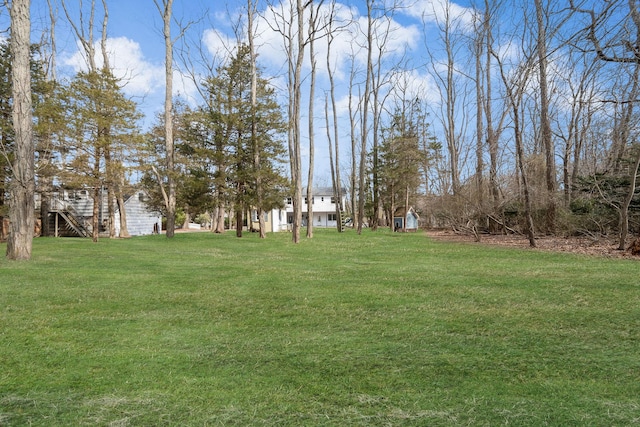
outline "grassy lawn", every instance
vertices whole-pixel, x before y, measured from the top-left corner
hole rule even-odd
[[[20,263],[0,259],[0,426],[164,426],[264,426],[503,426],[640,425],[640,262],[434,242],[421,234],[363,233],[326,231],[293,246],[288,233],[272,234],[264,241],[253,235],[178,234],[172,241],[158,235],[125,240],[35,239],[33,261]]]

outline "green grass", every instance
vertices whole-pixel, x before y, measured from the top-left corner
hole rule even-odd
[[[288,233],[272,234],[266,239],[202,233],[142,237],[126,240],[36,239],[31,262],[0,261],[0,426],[164,426],[457,426],[632,425],[640,422],[640,266],[637,262],[429,241],[423,234],[363,233],[325,231],[294,246]]]

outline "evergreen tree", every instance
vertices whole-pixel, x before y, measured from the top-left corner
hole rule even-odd
[[[174,103],[174,144],[175,148],[174,159],[174,179],[176,202],[176,209],[180,218],[184,213],[186,222],[193,216],[206,213],[214,206],[212,191],[213,180],[210,163],[211,151],[207,148],[209,139],[206,129],[199,125],[203,120],[199,110],[194,111],[181,103]],[[167,187],[167,178],[166,164],[163,160],[166,156],[166,146],[164,142],[164,116],[160,116],[158,122],[147,135],[146,158],[141,166],[143,173],[141,183],[151,197],[146,205],[167,215],[167,206],[162,189]],[[158,182],[158,178],[163,179],[162,186]]]
[[[100,209],[103,187],[114,183],[124,171],[123,165],[125,151],[133,150],[140,136],[136,124],[140,116],[134,103],[123,95],[118,81],[109,70],[103,69],[98,71],[78,73],[69,86],[66,93],[67,133],[63,161],[65,168],[61,177],[64,184],[74,188],[92,188],[93,207],[92,224],[92,239],[97,242],[100,229]]]
[[[380,158],[378,164],[381,187],[381,197],[389,218],[391,227],[393,227],[393,219],[396,209],[400,206],[404,206],[405,216],[410,205],[421,184],[421,172],[424,165],[424,158],[427,154],[424,150],[425,145],[421,138],[430,138],[428,133],[420,132],[420,127],[425,125],[425,117],[420,108],[418,101],[402,101],[400,106],[395,109],[390,126],[386,130],[380,149]]]
[[[207,133],[206,145],[210,150],[210,158],[213,159],[214,180],[218,195],[232,202],[236,217],[236,232],[239,238],[242,234],[243,215],[250,208],[257,208],[259,212],[282,206],[287,185],[287,181],[282,170],[283,157],[286,153],[282,138],[286,129],[280,108],[275,99],[275,92],[261,76],[258,68],[256,103],[252,107],[251,96],[251,77],[246,71],[250,66],[250,49],[242,44],[228,64],[218,69],[217,75],[210,77],[203,83],[209,99],[208,106],[200,108],[202,122],[194,122],[192,126],[197,126],[201,133]]]

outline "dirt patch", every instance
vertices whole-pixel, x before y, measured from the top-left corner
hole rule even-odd
[[[600,257],[640,260],[640,256],[634,256],[627,250],[623,251],[617,250],[618,244],[616,239],[603,237],[597,240],[587,238],[573,237],[566,238],[562,237],[543,236],[536,239],[537,248],[530,248],[528,239],[522,235],[492,235],[486,234],[480,235],[480,242],[476,242],[474,236],[454,232],[450,230],[427,230],[426,235],[435,240],[468,243],[476,245],[487,245],[556,252],[563,252]],[[627,247],[631,244],[630,240]]]

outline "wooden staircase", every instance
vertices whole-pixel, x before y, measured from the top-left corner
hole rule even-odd
[[[54,237],[90,237],[91,234],[87,226],[84,225],[84,222],[69,211],[53,211],[49,213],[50,229],[54,231]]]
[[[57,199],[53,204],[48,216],[49,226],[49,230],[53,231],[55,237],[91,237],[91,224],[85,219],[77,215],[73,210],[73,208]]]

